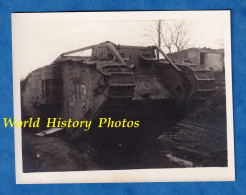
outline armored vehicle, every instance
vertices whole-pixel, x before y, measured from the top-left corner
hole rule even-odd
[[[214,79],[213,72],[201,65],[187,64],[176,64],[158,46],[152,46],[146,47],[117,45],[110,42],[105,42],[99,44],[67,52],[62,54],[49,65],[40,68],[30,73],[24,81],[22,93],[22,104],[23,118],[36,117],[46,118],[49,117],[59,117],[65,120],[92,120],[100,116],[105,117],[119,117],[128,119],[132,118],[138,120],[142,119],[151,121],[157,118],[163,121],[171,122],[171,119],[179,120],[183,112],[188,113],[186,105],[201,105],[202,101],[207,100],[212,94],[214,90]],[[74,129],[67,129],[68,134],[77,135]]]

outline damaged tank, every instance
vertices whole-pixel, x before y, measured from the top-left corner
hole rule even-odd
[[[213,72],[201,65],[187,64],[176,64],[158,46],[150,46],[146,47],[117,45],[110,42],[106,42],[67,52],[62,54],[49,65],[45,66],[34,71],[29,74],[23,83],[22,96],[22,118],[39,117],[44,120],[49,117],[56,117],[65,120],[94,120],[100,116],[105,117],[133,119],[141,120],[142,119],[152,121],[156,119],[170,123],[176,122],[189,112],[189,109],[200,105],[211,96],[214,90],[214,79]],[[66,132],[72,136],[77,137],[82,133],[70,128]]]

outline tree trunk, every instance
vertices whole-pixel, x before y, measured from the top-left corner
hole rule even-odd
[[[161,45],[161,20],[159,20],[158,25],[158,46],[160,49]],[[157,51],[157,58],[159,61],[159,51]]]

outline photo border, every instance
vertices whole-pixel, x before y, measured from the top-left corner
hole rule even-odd
[[[207,14],[212,14],[224,13],[221,15],[227,19],[227,23],[225,31],[225,69],[226,91],[226,102],[227,124],[227,137],[228,159],[228,167],[176,168],[150,169],[120,170],[84,171],[79,171],[49,172],[27,173],[23,173],[21,133],[21,128],[15,127],[15,142],[16,176],[16,183],[19,184],[42,183],[103,183],[126,182],[168,182],[173,181],[177,182],[188,181],[231,181],[235,180],[234,146],[233,125],[232,85],[231,50],[230,10],[222,11],[211,11],[161,11],[113,12],[86,12],[80,13],[76,12],[48,13],[16,13],[12,14],[12,28],[13,38],[12,42],[13,54],[13,72],[14,110],[14,116],[17,120],[21,120],[20,89],[20,77],[19,73],[20,67],[16,66],[18,59],[15,58],[15,53],[17,50],[15,43],[15,36],[17,31],[16,26],[16,21],[20,20],[19,16],[28,14],[29,18],[33,14],[50,15],[59,14],[57,15],[70,14],[75,15],[75,18],[82,14],[84,18],[95,18],[91,21],[100,20],[106,21],[125,20],[132,20],[133,16],[135,20],[139,20],[144,18],[150,20],[162,19],[164,13],[168,15],[164,19],[184,19],[183,14],[192,13],[191,15],[187,14],[185,19],[192,18],[192,14],[197,14],[196,17],[203,17]],[[130,15],[130,17],[125,17],[126,13]],[[61,18],[62,22],[64,19],[62,16]],[[96,13],[97,16],[93,15]]]

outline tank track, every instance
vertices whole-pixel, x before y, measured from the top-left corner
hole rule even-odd
[[[134,95],[135,84],[134,83],[134,75],[131,69],[130,70],[128,66],[124,66],[112,65],[109,67],[104,67],[101,71],[102,74],[106,73],[108,77],[108,81],[109,89],[108,96],[106,102],[103,107],[103,112],[112,114],[113,113],[117,113],[121,114],[129,103],[130,103]]]
[[[189,100],[190,98],[193,100],[205,100],[209,98],[210,98],[214,91],[214,85],[215,81],[213,72],[201,65],[190,65],[182,66],[183,65],[179,66],[188,76],[189,82],[191,86],[190,89],[191,90]]]

